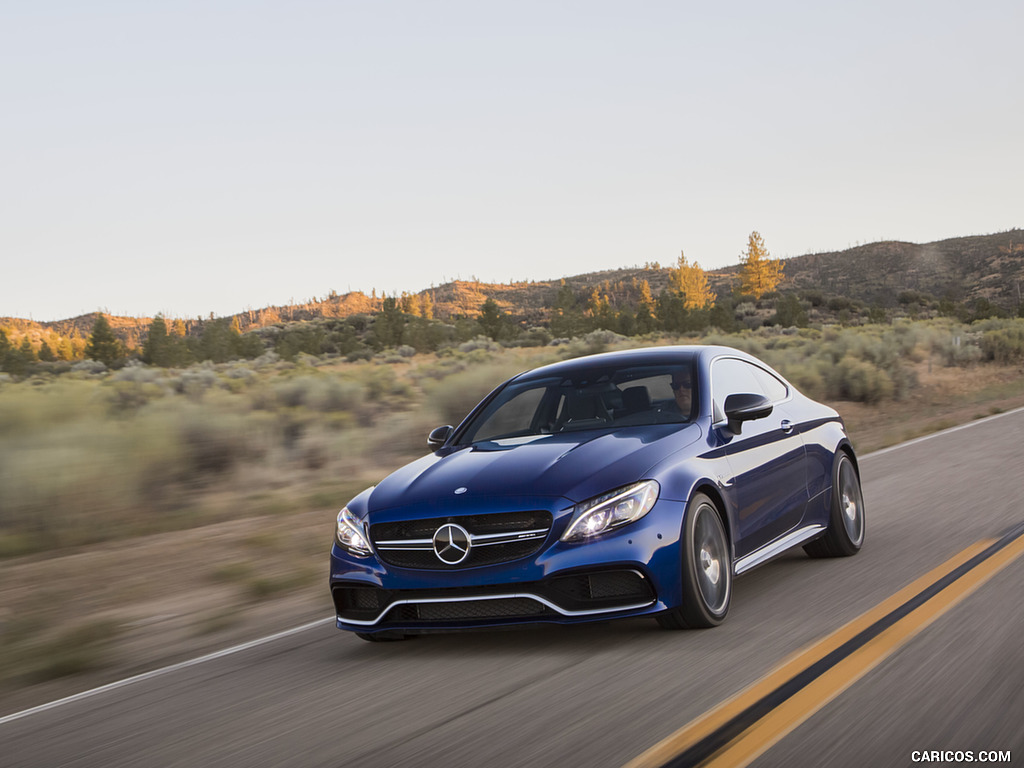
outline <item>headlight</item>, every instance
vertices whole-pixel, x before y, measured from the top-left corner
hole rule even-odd
[[[372,553],[363,526],[346,507],[340,511],[337,518],[336,541],[340,547],[350,553],[359,557],[367,557]]]
[[[648,480],[595,497],[578,505],[572,521],[561,538],[562,541],[582,541],[602,534],[635,521],[647,514],[656,502],[660,491],[658,483],[653,480]]]

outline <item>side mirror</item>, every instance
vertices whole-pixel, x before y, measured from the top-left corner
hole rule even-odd
[[[450,438],[454,431],[453,427],[449,425],[445,425],[436,428],[430,432],[427,438],[427,445],[433,450],[437,450]]]
[[[749,393],[738,393],[727,396],[724,405],[725,414],[728,420],[729,429],[735,434],[741,434],[742,422],[764,418],[771,414],[774,405],[764,395]]]

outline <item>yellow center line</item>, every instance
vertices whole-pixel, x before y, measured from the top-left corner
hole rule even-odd
[[[1019,538],[954,582],[937,595],[887,629],[787,700],[703,764],[709,768],[741,767],[749,764],[896,651],[916,635],[972,593],[1011,562],[1024,553],[1024,538]]]
[[[882,633],[820,678],[784,703],[717,753],[707,765],[745,765],[810,716],[894,650],[1024,551],[1024,537],[983,562],[937,596]],[[819,641],[796,653],[755,683],[707,712],[629,762],[624,768],[652,768],[662,766],[711,734],[770,693],[967,562],[998,541],[990,538],[973,544],[868,611]],[[827,692],[820,684],[825,677],[833,681],[833,688],[839,679],[832,676],[840,667],[849,674],[851,659],[858,659],[862,666],[872,657],[860,654],[882,647],[889,649],[867,667],[823,698]],[[792,721],[787,731],[778,734],[779,723],[773,717],[784,710]],[[928,615],[926,623],[916,625],[916,619]],[[894,641],[895,645],[884,645],[882,637]],[[760,726],[770,719],[774,724],[766,729]],[[803,706],[792,709],[788,706],[795,701]],[[807,712],[798,720],[792,719],[801,711]],[[761,740],[748,739],[756,731]],[[807,695],[807,690],[813,690],[818,696]],[[728,755],[730,760],[717,762]],[[817,700],[812,710],[807,708]]]

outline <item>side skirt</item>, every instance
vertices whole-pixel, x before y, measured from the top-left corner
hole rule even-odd
[[[734,566],[734,574],[738,575],[750,570],[755,567],[762,564],[792,548],[819,536],[825,532],[826,527],[822,525],[811,525],[793,531],[749,554],[737,560]]]

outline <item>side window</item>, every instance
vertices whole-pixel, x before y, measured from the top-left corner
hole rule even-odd
[[[767,371],[759,367],[755,367],[755,374],[760,384],[763,391],[771,401],[776,402],[785,399],[788,395],[788,388],[783,382]]]
[[[742,360],[731,358],[722,358],[714,362],[711,371],[713,407],[713,417],[715,422],[721,421],[724,417],[724,403],[727,396],[736,393],[751,393],[767,395],[757,376],[757,368]]]

